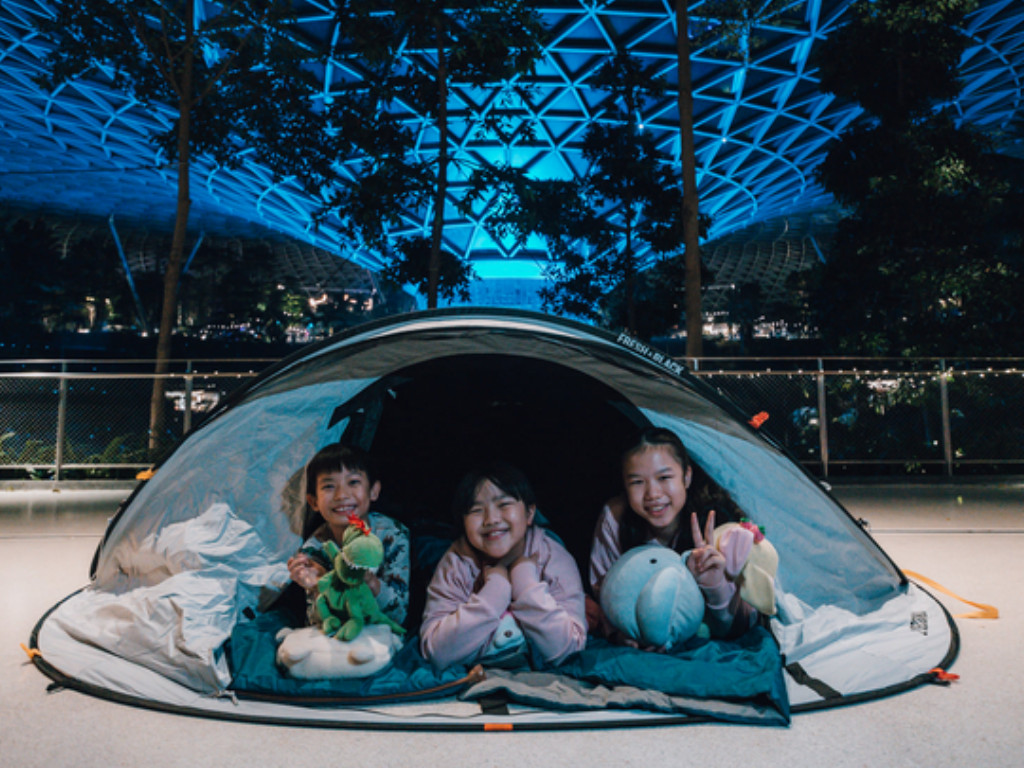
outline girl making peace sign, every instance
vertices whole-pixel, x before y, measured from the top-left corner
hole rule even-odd
[[[742,634],[757,620],[758,612],[741,598],[735,584],[725,577],[725,557],[713,546],[716,510],[723,523],[739,517],[739,510],[724,491],[705,483],[698,489],[693,489],[694,468],[682,443],[676,434],[667,429],[653,428],[644,431],[622,455],[623,494],[609,501],[599,516],[591,551],[589,578],[594,597],[599,599],[601,584],[610,567],[627,550],[643,544],[656,543],[681,553],[689,551],[686,563],[701,589],[706,605],[705,620],[713,637],[733,637]],[[588,622],[592,628],[599,627],[614,640],[629,642],[609,629],[600,612],[599,602],[588,599]]]

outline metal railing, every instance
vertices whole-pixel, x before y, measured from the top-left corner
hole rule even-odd
[[[0,472],[33,478],[116,477],[152,466],[153,458],[149,445],[149,406],[155,374],[153,361],[133,360],[0,360]],[[165,424],[156,444],[166,449],[179,440],[204,414],[273,361],[261,359],[172,361],[170,372],[161,376],[165,382]]]
[[[985,471],[1006,473],[1019,471],[1024,463],[1024,358],[947,359],[933,358],[895,359],[816,358],[738,359],[691,360],[694,372],[732,400],[747,414],[768,413],[768,418],[761,427],[813,472],[826,477],[832,474],[873,473],[883,469],[909,473],[940,472],[950,477],[956,473]]]
[[[708,358],[685,361],[696,375],[731,399],[746,415],[768,414],[761,428],[818,476],[881,472],[919,473],[1019,472],[1024,466],[1024,359],[975,360],[856,360],[852,358]],[[154,377],[151,361],[67,360],[0,361],[0,474],[61,480],[73,477],[117,477],[152,465],[148,447],[149,403]],[[209,409],[272,362],[272,360],[176,360],[166,379],[166,418],[162,444],[173,445]]]

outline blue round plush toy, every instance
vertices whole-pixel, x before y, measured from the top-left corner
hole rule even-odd
[[[625,635],[647,646],[672,648],[697,634],[704,616],[705,601],[695,579],[685,565],[684,557],[670,549],[659,545],[645,545],[628,551],[614,563],[607,573],[601,586],[600,599],[602,609],[609,622]]]

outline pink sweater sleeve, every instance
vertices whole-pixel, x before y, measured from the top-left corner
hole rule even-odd
[[[591,549],[589,565],[589,582],[595,598],[599,598],[600,586],[609,569],[621,556],[619,545],[619,524],[610,506],[606,505],[602,510],[597,521]]]
[[[501,577],[490,577],[478,592],[472,592],[479,571],[463,558],[450,549],[439,563],[428,587],[420,640],[422,653],[436,668],[441,669],[457,664],[471,664],[488,644],[511,600],[511,584]]]
[[[704,597],[706,606],[705,619],[712,637],[719,637],[731,638],[739,636],[749,629],[758,619],[757,611],[741,598],[738,588],[732,581],[728,580],[723,572],[719,572],[719,577],[714,583],[701,583],[702,579],[708,582],[710,576],[706,574],[695,578]],[[686,556],[687,568],[691,567],[689,551]]]
[[[511,611],[529,641],[544,660],[555,665],[571,654],[584,649],[587,634],[583,586],[575,561],[563,547],[544,535],[543,531],[535,529],[528,549],[538,553],[540,562],[523,562],[513,568],[510,574],[512,599]]]
[[[740,636],[755,624],[759,615],[757,611],[741,598],[738,590],[734,590],[725,604],[714,608],[709,604],[704,616],[712,637],[730,639]],[[706,602],[710,599],[706,597]]]

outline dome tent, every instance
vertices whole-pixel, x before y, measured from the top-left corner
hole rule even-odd
[[[801,467],[745,423],[745,416],[682,367],[632,338],[537,314],[499,310],[458,309],[425,312],[361,326],[284,360],[225,402],[185,439],[113,518],[95,556],[90,584],[48,611],[33,632],[34,661],[43,672],[68,687],[140,705],[223,718],[342,726],[432,728],[615,726],[683,722],[703,716],[635,709],[564,712],[528,706],[497,715],[453,696],[365,701],[363,706],[314,706],[284,697],[245,697],[236,687],[224,647],[237,623],[260,606],[288,577],[283,563],[299,546],[304,512],[304,465],[318,448],[339,438],[369,448],[380,466],[386,511],[409,524],[446,520],[453,485],[469,463],[485,454],[502,456],[522,466],[535,485],[542,513],[584,567],[597,510],[617,486],[616,452],[624,437],[643,424],[667,427],[679,434],[695,461],[758,524],[764,526],[780,556],[776,593],[779,611],[770,624],[785,663],[785,695],[794,712],[892,693],[933,679],[932,668],[949,666],[959,645],[955,625],[940,603],[908,580],[861,526]],[[466,682],[457,676],[436,682],[447,695]]]

